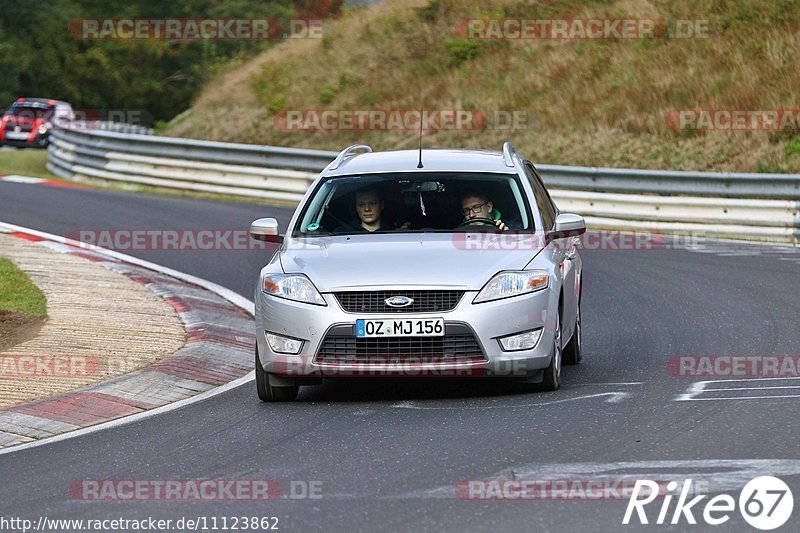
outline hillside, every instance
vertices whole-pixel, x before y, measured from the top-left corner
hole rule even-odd
[[[479,129],[427,132],[424,145],[495,148],[508,138],[535,161],[544,163],[628,167],[767,172],[800,172],[800,128],[789,121],[783,129],[747,131],[680,129],[667,119],[674,110],[738,110],[744,113],[799,108],[800,74],[795,63],[800,55],[800,2],[789,0],[586,0],[571,3],[559,1],[391,0],[374,8],[349,9],[340,19],[326,23],[322,39],[291,39],[221,73],[205,87],[190,109],[176,117],[166,128],[165,134],[208,139],[336,150],[350,143],[366,142],[381,150],[416,146],[417,134],[414,130],[366,131],[286,131],[274,119],[292,110],[320,109],[341,110],[478,110],[486,119]],[[464,18],[501,19],[656,19],[655,37],[640,39],[470,39],[464,31]],[[674,38],[678,20],[702,20],[707,29],[704,38]],[[497,127],[497,118],[517,111],[521,123],[514,129]]]

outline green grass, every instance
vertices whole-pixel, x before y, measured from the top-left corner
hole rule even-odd
[[[46,304],[46,298],[39,288],[34,284],[27,275],[16,267],[10,260],[0,257],[0,311],[8,311],[43,317],[47,315]]]
[[[18,149],[14,150],[0,150],[0,174],[11,174],[49,179],[53,179],[56,177],[48,171],[45,166],[47,159],[47,150],[33,149]]]

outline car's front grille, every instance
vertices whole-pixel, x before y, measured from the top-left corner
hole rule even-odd
[[[331,328],[323,341],[315,358],[315,363],[326,364],[419,364],[478,363],[488,361],[470,328],[459,324],[446,324],[445,335],[440,337],[397,337],[375,338],[356,338],[354,326],[344,325]]]
[[[390,291],[383,290],[379,291],[354,291],[333,293],[345,311],[355,313],[408,313],[431,312],[444,312],[453,310],[458,304],[466,291],[454,290],[398,290]],[[413,299],[413,303],[405,307],[392,307],[386,304],[385,300],[394,296],[403,296]]]

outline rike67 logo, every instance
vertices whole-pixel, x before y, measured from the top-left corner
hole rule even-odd
[[[760,476],[748,482],[738,495],[738,510],[742,517],[751,527],[761,530],[773,530],[785,524],[791,516],[793,508],[793,495],[788,485],[778,478],[770,476]],[[674,480],[667,484],[667,492],[664,496],[655,523],[659,525],[684,523],[694,525],[698,524],[695,512],[699,515],[706,524],[716,526],[728,522],[737,506],[737,500],[729,494],[719,494],[702,503],[709,496],[702,494],[689,498],[693,492],[691,479],[687,479],[680,490],[676,504],[670,514],[673,498],[679,485]],[[623,521],[624,526],[630,524],[635,512],[640,524],[650,524],[645,508],[660,496],[658,483],[650,480],[637,480],[627,506]]]

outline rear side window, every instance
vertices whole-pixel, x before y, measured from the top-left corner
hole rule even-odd
[[[548,230],[553,228],[557,210],[542,182],[540,178],[530,163],[526,161],[525,166],[525,171],[534,193],[537,205],[542,215],[544,227]]]

